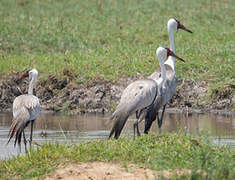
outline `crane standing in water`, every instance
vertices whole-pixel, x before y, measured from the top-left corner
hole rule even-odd
[[[114,133],[114,139],[118,139],[123,128],[129,116],[134,113],[138,114],[136,122],[134,124],[134,138],[135,136],[135,130],[137,127],[137,131],[138,135],[140,134],[138,126],[139,118],[143,112],[147,108],[152,105],[158,93],[158,89],[162,84],[165,78],[166,73],[165,69],[164,62],[168,57],[169,56],[173,56],[182,61],[184,61],[184,60],[175,55],[170,49],[162,47],[159,47],[156,52],[160,64],[161,70],[161,77],[158,79],[147,79],[139,80],[135,81],[129,85],[127,87],[123,92],[121,98],[121,99],[115,111],[112,115],[111,119],[114,119],[115,121],[110,133],[109,137],[110,139]]]
[[[29,144],[30,142],[30,149],[31,147],[33,131],[33,127],[35,119],[40,115],[40,106],[39,99],[35,96],[33,94],[33,86],[36,80],[38,75],[38,71],[35,69],[30,69],[25,73],[18,79],[16,80],[18,81],[22,80],[24,78],[29,77],[30,82],[29,85],[28,94],[21,95],[15,98],[14,102],[13,103],[13,121],[10,128],[8,136],[9,138],[7,143],[9,143],[12,137],[15,135],[15,140],[14,145],[15,147],[17,142],[21,151],[21,138],[23,134],[24,146],[25,144],[25,150],[27,151],[27,142],[24,130],[30,122],[31,124],[31,128],[30,139]]]
[[[166,78],[162,85],[161,90],[161,94],[160,94],[156,97],[154,102],[152,106],[150,106],[145,114],[145,126],[144,133],[147,134],[152,124],[154,120],[155,122],[156,116],[158,119],[158,125],[159,129],[161,128],[165,111],[166,105],[175,93],[176,92],[177,82],[177,78],[175,70],[175,63],[174,58],[173,56],[169,56],[169,57],[165,63],[166,74]],[[192,33],[193,32],[189,30],[182,24],[177,20],[173,18],[168,20],[168,29],[170,44],[170,49],[173,53],[174,51],[174,32],[178,32],[178,29],[182,29],[190,33]],[[151,75],[148,78],[156,80],[160,78],[161,76],[161,71],[159,68],[159,70],[155,72]],[[163,108],[162,113],[160,118],[159,119],[158,112],[163,106]]]

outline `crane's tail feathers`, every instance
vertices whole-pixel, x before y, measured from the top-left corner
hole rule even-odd
[[[158,116],[158,113],[157,113],[155,108],[154,107],[150,107],[147,111],[147,113],[145,117],[145,124],[144,133],[147,134],[148,134],[149,131],[151,127],[153,122],[155,121],[157,116]]]
[[[152,125],[153,121],[151,121],[145,120],[145,124],[144,133],[147,134],[148,134],[149,131]]]
[[[110,132],[108,139],[110,139],[113,135],[114,131],[114,127],[113,127]]]
[[[108,140],[109,139],[112,137],[112,136],[114,132],[114,125],[110,132]],[[113,120],[115,116],[114,115],[113,113],[112,116],[111,115],[110,120]]]
[[[14,135],[15,133],[15,129],[18,123],[18,121],[14,120],[13,121],[10,128],[8,135],[9,138],[7,144],[9,143],[11,139]]]
[[[112,129],[111,129],[109,137],[110,139],[113,135],[114,133],[114,138],[117,139],[118,139],[125,124],[128,118],[128,115],[124,114],[120,115],[110,117],[113,119],[115,118],[115,122]]]
[[[14,147],[18,141],[19,146],[21,143],[21,141],[22,133],[25,127],[25,122],[23,121],[17,120],[13,120],[12,124],[10,128],[8,136],[9,138],[7,143],[7,145],[15,134],[15,138]]]
[[[15,140],[14,145],[15,147],[17,142],[19,146],[21,145],[21,141],[22,133],[24,129],[24,124],[20,125],[16,131]]]

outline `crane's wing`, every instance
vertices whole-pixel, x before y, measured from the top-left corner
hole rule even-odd
[[[26,95],[21,95],[15,98],[14,102],[13,103],[13,117],[15,118],[20,115],[25,113],[25,111],[29,111],[28,112],[30,116],[28,120],[32,120],[36,119],[39,116],[40,112],[40,105],[39,100],[36,96],[32,95],[24,94]]]
[[[115,112],[119,112],[120,111],[125,112],[130,115],[132,113],[138,110],[140,110],[148,106],[153,102],[157,92],[157,84],[154,80],[148,79],[144,79],[146,80],[138,80],[132,83],[123,91],[120,102],[117,107]]]
[[[115,121],[113,127],[110,132],[109,138],[111,138],[114,133],[115,135],[113,136],[117,139],[119,137],[122,130],[129,116],[130,115],[134,112],[138,110],[140,110],[152,104],[156,96],[157,90],[157,84],[154,80],[148,79],[144,79],[146,80],[139,80],[132,83],[124,90],[122,94],[121,99],[115,111],[112,115],[111,119],[115,119]]]

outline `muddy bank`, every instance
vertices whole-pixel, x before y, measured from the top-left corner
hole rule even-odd
[[[40,99],[43,110],[53,111],[57,112],[70,110],[68,111],[75,113],[90,113],[94,112],[105,113],[114,110],[115,106],[119,101],[122,92],[127,85],[133,81],[141,77],[129,78],[124,78],[116,82],[108,82],[100,80],[88,85],[80,84],[73,82],[71,78],[59,79],[55,76],[50,76],[45,80],[38,80],[34,90],[36,96]],[[206,81],[196,82],[192,80],[182,80],[184,81],[179,81],[177,91],[173,98],[169,104],[168,107],[184,111],[185,110],[189,110],[199,109],[200,112],[217,111],[215,110],[222,111],[233,112],[232,109],[235,103],[235,85],[229,85],[225,89],[213,90],[209,92],[208,85]],[[19,73],[12,73],[6,80],[2,80],[0,84],[0,111],[11,111],[13,101],[16,96],[27,93],[28,85],[28,79],[24,80],[17,84],[15,80],[19,75]]]

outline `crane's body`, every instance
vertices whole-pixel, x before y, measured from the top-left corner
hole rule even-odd
[[[158,127],[161,128],[165,110],[166,105],[170,100],[172,98],[176,91],[177,83],[178,82],[175,70],[175,60],[173,56],[169,56],[167,60],[164,64],[166,69],[166,79],[165,79],[161,88],[159,96],[155,99],[153,106],[149,107],[146,114],[145,115],[145,126],[144,133],[146,133],[147,134],[152,124],[154,120],[155,122],[156,116],[158,119]],[[182,29],[188,32],[192,33],[193,32],[189,30],[183,26],[180,22],[175,19],[170,19],[168,22],[168,29],[170,44],[170,49],[173,53],[175,49],[174,46],[174,32],[178,32],[178,29]],[[160,71],[161,70],[158,70],[148,77],[155,80],[157,80],[161,76]],[[160,118],[159,120],[158,111],[162,108],[163,108],[162,113]]]
[[[24,129],[26,128],[29,123],[31,123],[30,144],[30,148],[31,146],[33,130],[33,124],[35,119],[37,119],[40,114],[40,106],[39,99],[35,96],[33,94],[33,86],[35,81],[36,81],[38,73],[36,69],[30,69],[20,78],[17,81],[29,76],[31,80],[29,85],[28,94],[21,95],[15,98],[14,102],[13,103],[13,121],[10,128],[9,134],[9,138],[8,143],[15,134],[15,140],[14,144],[15,146],[17,142],[20,148],[21,142],[21,138],[23,136],[25,147],[26,150],[27,139],[26,141]]]
[[[153,103],[158,96],[159,92],[159,87],[161,87],[166,77],[166,71],[164,63],[164,59],[165,61],[169,55],[174,56],[183,61],[185,61],[177,56],[167,48],[159,47],[157,50],[156,54],[157,54],[161,69],[161,77],[157,79],[150,79],[138,80],[132,83],[124,90],[122,94],[121,99],[116,109],[111,118],[115,120],[113,127],[110,132],[109,139],[114,133],[114,137],[117,139],[119,137],[122,130],[129,116],[134,113],[139,114],[136,116],[137,120],[134,124],[134,137],[135,135],[135,128],[137,128],[137,132],[139,136],[140,132],[139,134],[138,124],[139,120],[142,120],[141,115],[141,114],[145,114],[145,113],[149,107],[153,105]]]
[[[142,79],[144,80],[139,80],[132,83],[124,90],[122,94],[121,99],[115,111],[112,115],[111,119],[115,119],[115,123],[111,131],[110,136],[110,137],[115,133],[114,137],[117,139],[119,137],[122,130],[127,120],[130,115],[145,108],[149,106],[153,103],[155,98],[157,94],[158,87],[157,82],[151,79]]]
[[[39,100],[36,96],[28,94],[23,94],[25,95],[21,95],[17,97],[16,97],[13,103],[13,118],[17,118],[17,117],[22,115],[24,114],[26,115],[27,113],[27,119],[28,121],[35,120],[40,114],[40,105]]]

